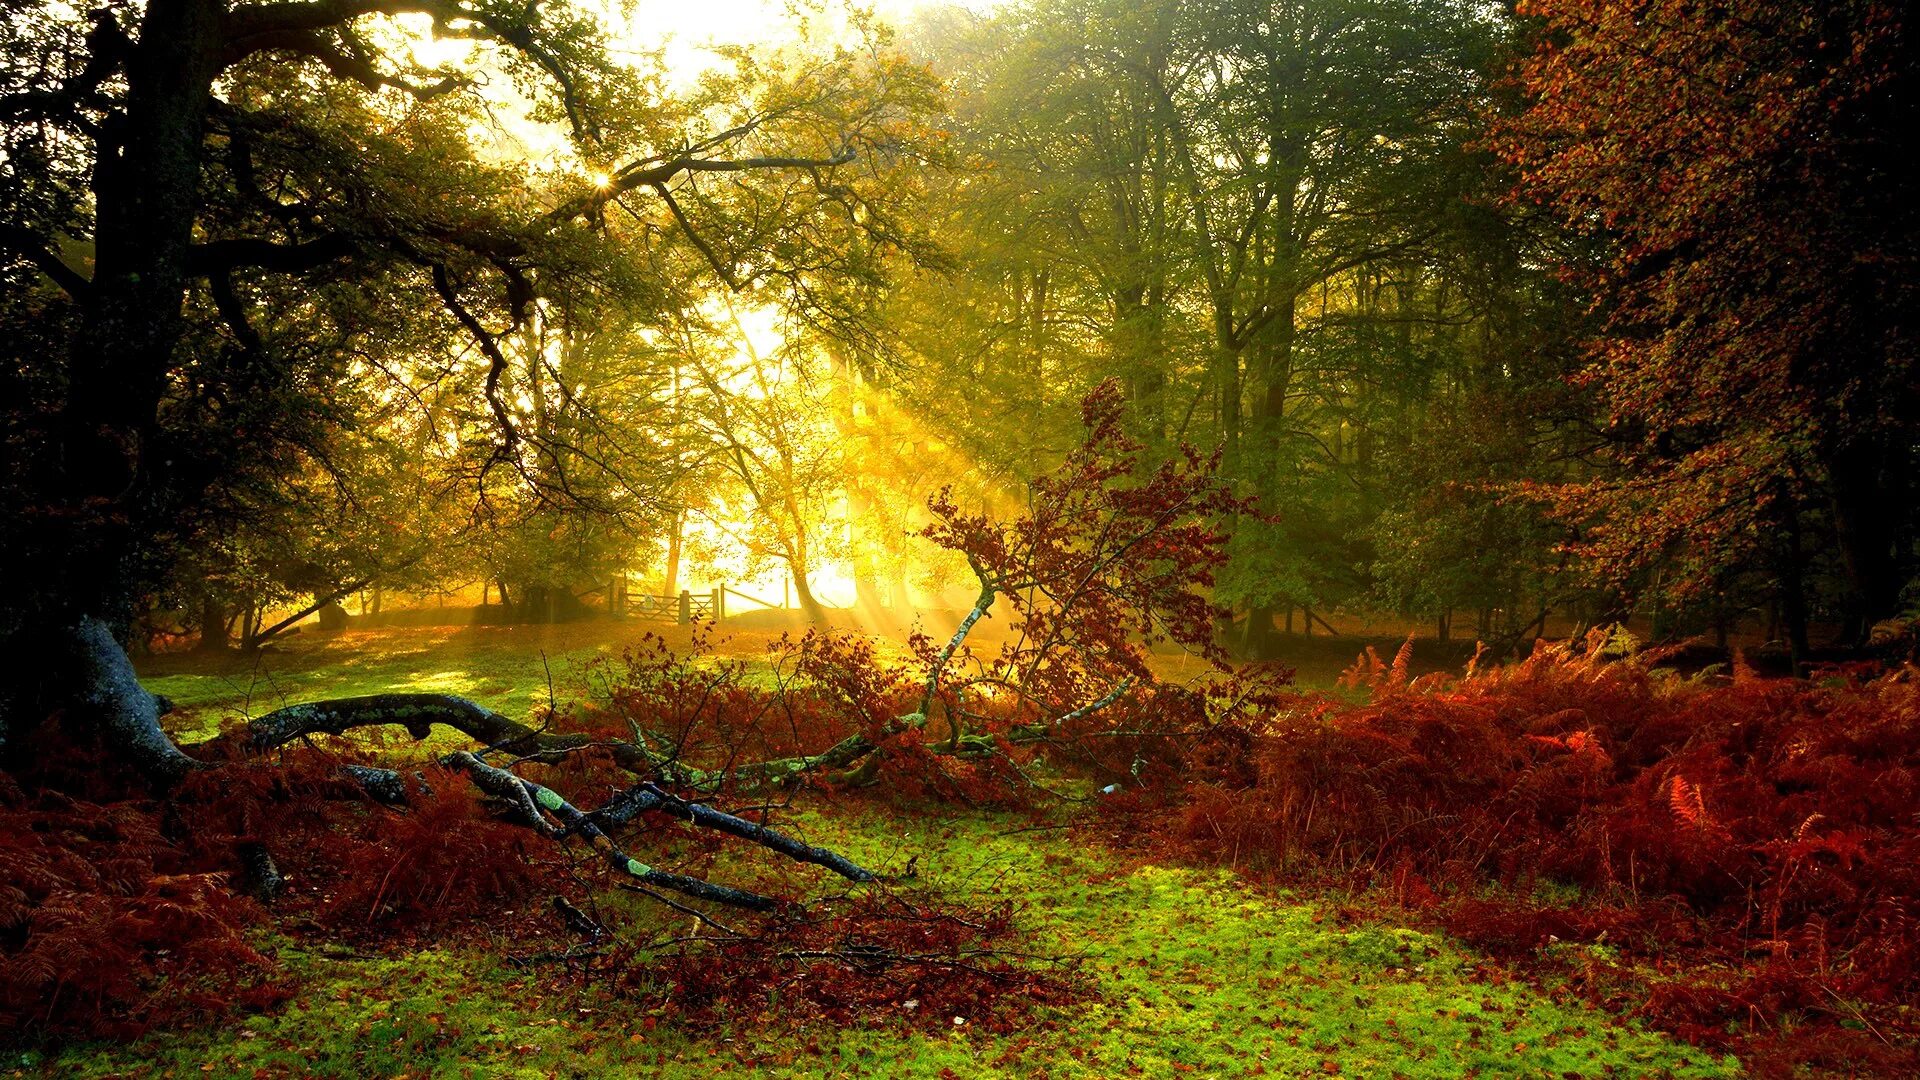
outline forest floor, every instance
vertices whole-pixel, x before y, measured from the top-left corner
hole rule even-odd
[[[1106,842],[1099,819],[1075,818],[1068,807],[1038,815],[882,805],[868,798],[811,798],[783,813],[786,827],[885,872],[917,860],[919,885],[974,910],[1014,903],[1031,952],[1069,962],[1088,993],[1072,1004],[1040,1007],[1020,1030],[998,1034],[963,1017],[876,1015],[853,1027],[787,1020],[778,1008],[696,1029],[679,1023],[672,1006],[643,1006],[551,969],[515,967],[509,957],[531,943],[471,932],[404,942],[323,944],[265,933],[261,941],[297,992],[285,1006],[203,1029],[151,1035],[134,1043],[71,1046],[54,1058],[21,1057],[18,1069],[81,1076],[711,1076],[1094,1077],[1117,1076],[1731,1076],[1739,1067],[1519,977],[1446,938],[1381,918],[1355,919],[1339,897],[1252,887],[1229,872],[1161,864]],[[467,694],[511,715],[554,696],[587,692],[592,657],[614,652],[640,629],[605,623],[543,628],[429,628],[305,636],[255,662],[159,657],[147,663],[150,688],[174,698],[186,742],[237,716],[311,698],[392,690],[438,690]],[[722,650],[756,656],[774,634],[738,634]],[[632,909],[635,929],[681,917],[662,909]],[[722,849],[716,874],[759,853]]]

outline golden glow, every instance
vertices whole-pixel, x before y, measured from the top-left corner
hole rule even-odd
[[[887,609],[902,598],[917,606],[962,606],[973,599],[964,567],[910,534],[924,522],[923,500],[937,484],[970,474],[972,462],[950,445],[928,445],[924,422],[857,375],[786,340],[787,325],[780,309],[718,295],[700,307],[701,320],[715,336],[699,342],[697,384],[732,401],[733,416],[754,418],[728,432],[777,472],[782,454],[809,462],[812,472],[796,487],[806,542],[807,582],[814,597],[828,608],[852,609],[860,622],[877,623],[904,617]],[[780,538],[791,533],[795,508],[780,505],[778,475],[765,480],[758,496],[732,481],[684,518],[681,587],[701,592],[723,585],[773,606],[798,607],[799,599]],[[729,601],[728,610],[737,614],[756,608],[750,600]],[[641,560],[662,567],[664,551],[638,553]],[[869,611],[860,605],[862,584],[871,589]],[[700,408],[697,389],[689,407]],[[948,596],[949,583],[961,590]]]
[[[833,479],[809,492],[808,586],[822,605],[851,609],[857,603],[856,565],[883,596],[905,563],[914,603],[964,607],[972,593],[944,596],[924,588],[931,547],[902,537],[925,520],[922,501],[939,480],[969,475],[972,464],[959,449],[928,436],[921,423],[874,388],[843,380],[823,359],[805,358],[814,375],[804,381],[787,343],[781,310],[743,296],[713,295],[697,311],[717,336],[693,346],[713,360],[713,388],[746,406],[780,412],[799,444],[836,457]],[[609,30],[612,55],[659,79],[668,94],[693,88],[705,74],[732,63],[720,50],[733,45],[775,51],[803,44],[820,49],[854,44],[864,15],[895,26],[909,25],[927,10],[957,5],[984,13],[996,0],[878,0],[869,7],[854,0],[706,0],[687,4],[659,0],[580,0]],[[610,190],[620,160],[583,161],[561,124],[537,119],[511,79],[500,77],[493,47],[462,38],[436,36],[428,16],[401,16],[364,27],[423,67],[451,66],[474,74],[486,108],[470,132],[487,160],[520,164],[535,178]],[[724,585],[771,602],[798,605],[788,567],[754,530],[757,509],[749,495],[736,491],[699,491],[682,522],[683,551],[677,588],[703,591]],[[633,569],[663,570],[664,550],[634,552]],[[524,388],[506,399],[522,415],[536,406]],[[458,451],[460,439],[451,431],[443,437],[448,454]],[[639,334],[646,344],[667,345],[651,330]],[[964,567],[958,567],[952,583],[964,586]],[[748,610],[752,604],[728,602],[730,611]],[[857,509],[849,492],[864,491]],[[557,339],[537,347],[557,350]]]

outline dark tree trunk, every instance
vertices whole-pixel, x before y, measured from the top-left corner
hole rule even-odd
[[[1844,636],[1852,645],[1864,644],[1876,622],[1898,613],[1902,581],[1897,550],[1908,511],[1905,470],[1894,466],[1895,455],[1875,443],[1865,441],[1833,455],[1830,463],[1835,539],[1849,588]]]
[[[1257,659],[1272,656],[1277,651],[1274,630],[1274,609],[1269,606],[1256,606],[1249,610],[1242,641],[1242,653],[1248,657]]]
[[[125,123],[102,135],[94,186],[97,205],[96,262],[69,360],[69,394],[62,413],[64,478],[57,499],[78,508],[65,565],[73,570],[54,584],[99,613],[117,609],[137,585],[140,568],[133,565],[142,534],[172,511],[171,502],[182,496],[158,422],[158,408],[181,333],[187,254],[198,204],[204,122],[218,59],[223,6],[210,0],[153,0],[147,5],[139,40],[128,61]]]
[[[58,629],[36,659],[46,685],[43,700],[60,702],[64,721],[93,729],[147,778],[161,787],[171,786],[199,764],[179,750],[160,725],[160,701],[140,685],[122,642],[104,621],[84,615]]]
[[[1804,566],[1798,510],[1789,504],[1785,516],[1779,566],[1779,607],[1789,646],[1793,673],[1796,677],[1803,673],[1809,652],[1808,615],[1804,585]]]
[[[202,597],[199,630],[199,638],[194,651],[201,653],[223,653],[230,649],[230,641],[228,625],[230,614],[224,602],[210,593]]]
[[[214,0],[149,0],[125,68],[125,112],[101,128],[94,179],[95,255],[93,279],[83,295],[66,373],[67,395],[58,417],[56,465],[40,494],[49,531],[31,546],[35,565],[10,567],[27,585],[0,610],[0,650],[44,661],[34,692],[10,688],[5,709],[15,724],[36,723],[57,711],[96,725],[101,735],[157,782],[172,782],[193,766],[160,729],[155,699],[140,687],[115,629],[126,627],[134,599],[152,582],[146,539],[158,530],[177,531],[212,474],[208,469],[180,472],[197,453],[167,445],[158,417],[180,336],[210,90],[220,64],[224,5]]]

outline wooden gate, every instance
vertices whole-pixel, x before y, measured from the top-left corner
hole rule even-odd
[[[677,596],[633,592],[621,587],[614,590],[610,605],[614,614],[643,620],[686,625],[696,620],[716,622],[725,616],[724,591],[721,587],[698,595],[685,589]]]

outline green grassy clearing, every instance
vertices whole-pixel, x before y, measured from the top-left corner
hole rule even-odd
[[[1436,935],[1381,925],[1344,927],[1313,898],[1259,893],[1224,872],[1128,863],[1081,829],[1032,830],[1028,818],[953,810],[922,816],[857,803],[801,806],[788,816],[788,826],[873,866],[897,867],[917,855],[922,881],[952,900],[974,906],[1019,901],[1035,952],[1077,955],[1095,994],[1081,1005],[1041,1011],[1027,1034],[1001,1037],[938,1017],[931,1028],[886,1015],[853,1030],[782,1022],[778,1012],[703,1033],[676,1028],[670,1006],[656,1018],[635,1005],[510,967],[503,959],[516,945],[428,949],[385,957],[278,942],[277,957],[303,987],[288,1007],[200,1031],[156,1036],[131,1045],[75,1047],[54,1060],[19,1063],[82,1077],[188,1075],[686,1077],[730,1075],[924,1077],[1291,1076],[1730,1076],[1738,1066],[1591,1009],[1559,1002],[1518,982],[1489,979],[1469,952]],[[349,665],[343,657],[277,676],[288,700],[378,689],[371,681],[405,671],[420,680],[477,679],[520,701],[549,641],[538,631],[500,631],[447,650],[427,648]],[[739,881],[765,854],[729,848],[712,875]],[[234,706],[201,684],[197,717]],[[664,918],[658,910],[632,909],[640,923]]]
[[[253,656],[200,657],[186,653],[152,657],[140,664],[144,685],[171,698],[180,712],[168,719],[180,739],[190,742],[209,737],[225,725],[287,705],[316,699],[393,692],[440,692],[464,695],[505,714],[522,717],[551,694],[563,702],[591,693],[589,663],[601,657],[615,657],[650,631],[683,648],[691,638],[685,627],[635,622],[590,622],[550,626],[500,627],[488,626],[391,628],[324,634],[303,634]],[[728,655],[752,659],[762,658],[773,635],[749,632],[729,634],[723,648]]]

